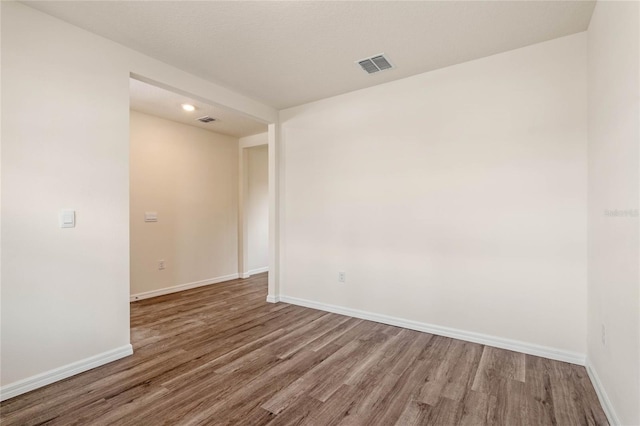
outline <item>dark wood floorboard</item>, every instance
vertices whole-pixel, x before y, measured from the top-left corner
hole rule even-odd
[[[267,273],[237,280],[131,303],[131,333],[134,355],[3,402],[0,406],[0,424],[9,425],[336,425],[602,425],[608,424],[584,367],[282,303],[266,304]]]

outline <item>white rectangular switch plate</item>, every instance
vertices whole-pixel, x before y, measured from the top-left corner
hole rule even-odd
[[[145,222],[156,222],[158,221],[157,212],[145,212],[144,217]]]
[[[59,222],[60,228],[71,228],[75,227],[75,211],[73,210],[61,210],[59,214]]]

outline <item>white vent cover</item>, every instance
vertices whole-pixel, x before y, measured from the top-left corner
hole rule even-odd
[[[374,56],[357,61],[358,65],[365,71],[370,74],[375,73],[393,68],[393,66],[387,58],[383,54],[379,54]]]
[[[197,119],[199,121],[205,123],[207,123],[215,121],[216,119],[209,116],[205,116]]]

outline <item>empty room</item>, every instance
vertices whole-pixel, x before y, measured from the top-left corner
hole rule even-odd
[[[294,425],[640,425],[640,1],[460,1],[0,1],[1,43],[0,423],[8,425]]]

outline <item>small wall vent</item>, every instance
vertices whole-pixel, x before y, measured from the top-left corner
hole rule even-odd
[[[379,54],[374,56],[357,61],[358,65],[366,72],[370,74],[376,73],[382,71],[388,70],[393,68],[393,66],[387,58],[383,54]]]
[[[197,119],[199,121],[204,123],[208,123],[211,122],[216,121],[216,119],[209,116],[205,116]]]

